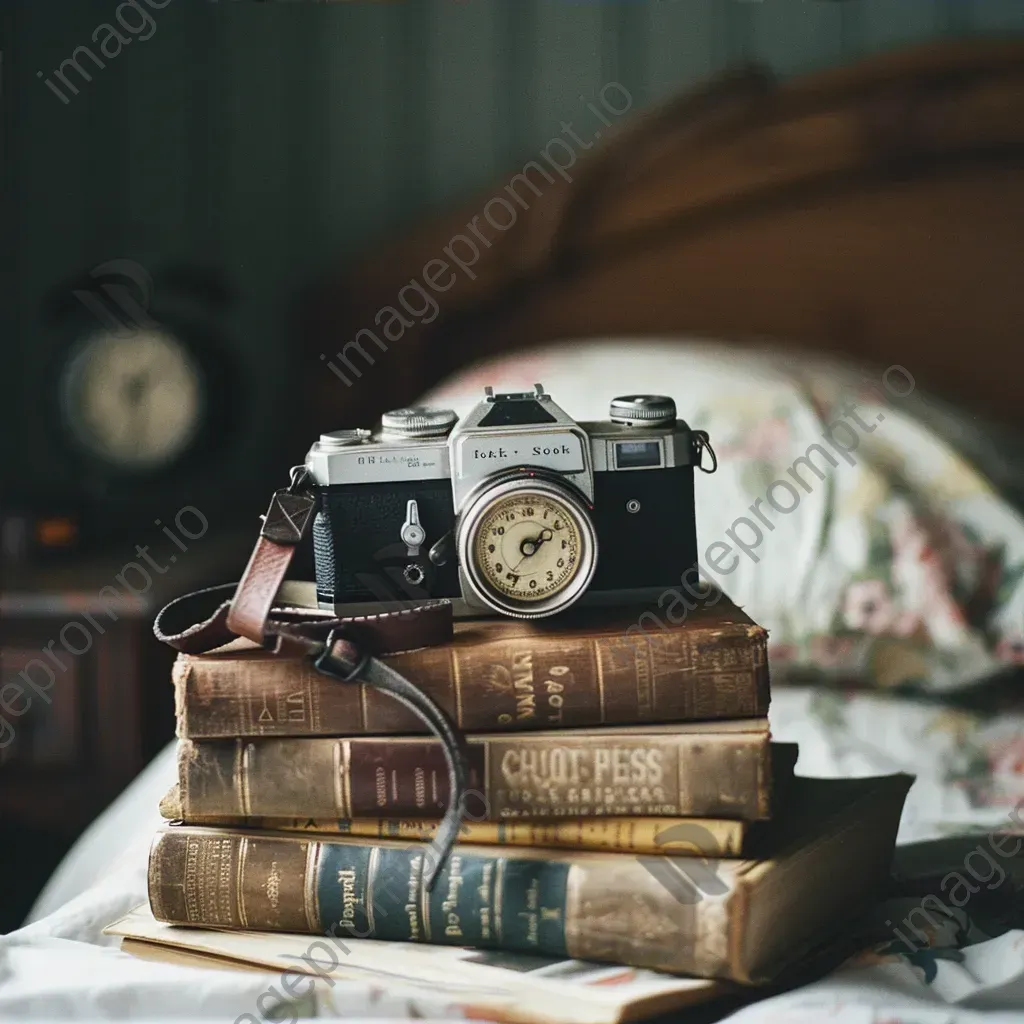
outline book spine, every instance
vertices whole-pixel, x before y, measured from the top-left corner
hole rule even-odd
[[[769,685],[765,630],[753,625],[729,624],[712,629],[696,628],[655,633],[636,632],[578,638],[539,634],[475,644],[466,642],[397,655],[384,659],[428,693],[463,730],[480,732],[641,724],[708,719],[759,717],[768,713]],[[417,717],[388,696],[368,687],[337,686],[318,673],[308,661],[264,656],[209,657],[181,655],[174,670],[179,736],[193,738],[422,733],[425,727]]]
[[[580,818],[554,822],[511,820],[500,822],[472,822],[463,824],[459,842],[491,846],[529,847],[605,852],[734,858],[742,855],[746,824],[737,821],[691,818]],[[436,835],[437,821],[404,819],[329,819],[252,817],[223,820],[217,824],[261,830],[429,842]]]
[[[470,820],[615,816],[696,817],[756,820],[770,817],[770,746],[766,731],[743,733],[636,733],[616,736],[598,733],[474,737],[468,742],[469,792],[463,815]],[[440,744],[434,740],[357,738],[344,739],[272,739],[252,741],[179,741],[179,777],[182,817],[187,821],[246,817],[289,817],[330,818],[442,816],[449,803],[447,767]]]
[[[422,884],[431,846],[404,847],[292,837],[248,836],[178,827],[157,834],[151,849],[148,880],[153,916],[167,923],[225,929],[298,932],[328,936],[344,949],[344,940],[364,938],[464,945],[559,957],[601,960],[709,975],[728,973],[729,900],[722,894],[712,901],[679,901],[644,864],[646,858],[588,855],[597,861],[577,863],[568,858],[515,857],[477,847],[457,848],[441,872],[432,893]],[[710,923],[720,927],[719,933],[704,941]],[[705,923],[704,903],[714,921]]]

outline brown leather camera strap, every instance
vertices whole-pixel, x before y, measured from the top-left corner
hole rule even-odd
[[[305,488],[305,471],[293,474],[290,486],[275,493],[241,582],[197,591],[172,601],[158,613],[153,627],[157,638],[182,652],[193,654],[208,652],[242,636],[276,653],[309,656],[319,672],[340,683],[360,683],[382,690],[416,713],[442,744],[448,766],[450,803],[434,841],[437,853],[425,871],[426,887],[431,890],[459,833],[468,777],[465,740],[446,714],[414,684],[375,656],[444,643],[451,639],[453,630],[452,606],[445,600],[396,611],[356,617],[333,617],[307,609],[274,605],[296,549],[308,530],[315,508],[315,496]]]

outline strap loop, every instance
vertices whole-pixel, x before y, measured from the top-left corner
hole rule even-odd
[[[365,669],[370,656],[353,643],[339,635],[339,630],[336,628],[331,631],[321,653],[314,658],[314,667],[320,672],[344,682],[349,682],[358,679]]]
[[[440,742],[448,767],[450,802],[433,841],[441,854],[424,868],[427,891],[432,889],[459,834],[469,772],[465,739],[443,711],[421,689],[372,654],[409,650],[447,642],[452,637],[452,608],[450,602],[431,601],[407,610],[340,619],[308,608],[274,606],[296,548],[308,530],[316,504],[304,467],[293,467],[288,487],[276,492],[263,519],[259,537],[240,583],[193,593],[174,600],[159,612],[153,626],[157,638],[190,655],[207,652],[243,636],[275,653],[310,655],[317,670],[338,683],[360,683],[384,691],[419,717]]]
[[[696,462],[697,466],[701,471],[712,475],[718,469],[718,463],[717,456],[711,444],[708,432],[703,430],[696,430],[692,432],[694,448],[696,453]],[[706,449],[712,460],[712,464],[710,469],[706,469],[703,464],[703,454]]]

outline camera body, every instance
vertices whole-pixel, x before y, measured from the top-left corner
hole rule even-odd
[[[677,419],[673,400],[660,396],[628,396],[613,400],[608,422],[576,423],[537,384],[533,392],[497,394],[487,387],[484,399],[460,422],[451,410],[403,409],[384,414],[379,429],[339,431],[322,435],[309,451],[305,464],[318,495],[313,530],[318,604],[346,615],[371,612],[435,598],[451,598],[460,614],[499,614],[537,619],[559,612],[578,602],[612,604],[645,599],[676,585],[697,563],[693,475],[708,437]]]

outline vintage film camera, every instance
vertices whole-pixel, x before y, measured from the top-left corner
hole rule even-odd
[[[576,423],[537,384],[533,393],[493,394],[493,390],[460,422],[451,410],[415,408],[386,412],[377,431],[347,430],[324,434],[307,453],[306,466],[318,495],[313,531],[318,604],[351,615],[433,598],[452,598],[458,613],[535,618],[556,614],[576,603],[621,603],[648,598],[678,584],[697,563],[693,474],[709,441],[678,418],[672,398],[649,395],[617,397],[610,405],[610,422]]]

